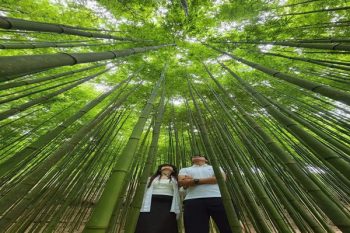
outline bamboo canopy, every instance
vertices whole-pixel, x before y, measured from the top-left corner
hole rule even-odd
[[[155,0],[115,1],[102,0],[26,1],[3,0],[0,4],[0,228],[2,232],[45,232],[134,233],[148,179],[160,163],[172,163],[179,169],[190,165],[191,155],[200,153],[206,155],[215,172],[232,232],[256,233],[281,232],[350,232],[350,58],[349,3],[343,0],[203,1],[186,0],[176,1]],[[182,217],[178,220],[179,232],[184,233]],[[210,233],[218,232],[212,221]],[[224,169],[227,179],[223,178],[220,168]]]

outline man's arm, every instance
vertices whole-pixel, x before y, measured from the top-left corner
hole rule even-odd
[[[181,186],[185,188],[187,188],[189,185],[189,181],[193,180],[194,179],[190,176],[186,175],[178,175],[178,182],[179,186]]]
[[[192,176],[189,176],[187,172],[186,168],[181,168],[183,169],[180,169],[178,177],[178,182],[179,186],[181,186],[185,188],[185,189],[188,188],[189,184],[188,186],[188,181],[192,179]]]
[[[217,184],[217,180],[215,176],[212,177],[199,179],[198,180],[195,184],[195,179],[192,179],[194,184],[196,185],[205,184]],[[222,173],[223,177],[226,182],[226,175],[223,171]]]
[[[178,182],[179,186],[183,186],[184,185],[183,181],[185,180],[186,176],[187,175],[178,175]]]
[[[217,180],[215,176],[207,178],[196,179],[189,176],[179,176],[179,180],[180,186],[182,186],[186,188],[190,186],[200,185],[205,184],[217,184]],[[225,181],[226,179],[226,175],[223,171],[222,174]]]

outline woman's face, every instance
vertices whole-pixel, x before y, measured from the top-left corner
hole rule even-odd
[[[173,172],[174,171],[172,167],[170,166],[163,166],[161,169],[161,171],[165,170],[169,170],[167,171]]]

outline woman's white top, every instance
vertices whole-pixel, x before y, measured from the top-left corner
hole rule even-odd
[[[178,219],[180,213],[181,207],[180,197],[179,196],[178,185],[177,181],[173,178],[171,178],[171,182],[169,182],[169,179],[161,179],[161,182],[159,182],[159,176],[157,176],[152,182],[149,188],[148,189],[146,185],[146,189],[144,195],[143,202],[141,207],[140,212],[150,212],[151,209],[152,197],[153,194],[158,195],[166,195],[173,196],[170,212],[174,212],[177,216]],[[169,183],[172,188],[170,190],[169,187]],[[171,193],[168,191],[171,190]],[[164,180],[165,182],[162,181]],[[155,191],[156,193],[153,192]]]
[[[173,196],[174,190],[172,182],[171,183],[170,179],[155,179],[154,182],[153,186],[153,190],[152,194],[155,195],[164,195]]]
[[[220,190],[218,184],[202,184],[200,185],[190,186],[190,187],[186,189],[186,193],[185,200],[201,198],[221,197],[221,195]],[[179,174],[180,175],[185,175],[190,176],[194,179],[201,179],[205,178],[214,177],[215,175],[212,166],[205,164],[200,166],[198,165],[194,165],[190,167],[180,169]],[[221,172],[223,172],[224,171],[220,168]]]

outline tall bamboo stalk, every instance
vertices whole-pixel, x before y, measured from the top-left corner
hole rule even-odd
[[[248,83],[243,80],[236,74],[226,66],[220,62],[220,65],[230,73],[235,79],[239,81],[242,85],[271,115],[288,129],[292,133],[305,143],[311,148],[315,151],[315,155],[326,163],[324,164],[333,166],[333,169],[337,170],[345,176],[343,180],[346,181],[345,177],[350,177],[350,165],[340,156],[331,150],[316,139],[311,135],[305,131],[294,121],[286,116],[282,114],[274,108],[271,105],[266,99],[268,97],[263,97],[262,94],[253,89]]]
[[[283,80],[306,89],[320,94],[328,97],[332,99],[340,101],[350,106],[350,94],[346,92],[330,87],[317,83],[301,79],[295,77],[281,72],[261,65],[253,62],[248,61],[242,58],[240,58],[231,54],[214,47],[207,45],[209,47],[236,60],[241,62],[247,65],[263,72],[269,75]]]
[[[303,118],[294,113],[275,101],[271,99],[266,99],[269,101],[274,105],[278,107],[281,111],[291,118],[309,129],[319,136],[321,137],[330,144],[335,147],[339,149],[345,153],[350,155],[350,148],[334,139],[334,138],[327,134],[322,131]]]
[[[116,85],[110,90],[91,101],[76,113],[61,123],[55,128],[49,131],[41,136],[36,140],[29,145],[12,156],[11,158],[0,164],[0,180],[7,173],[17,165],[25,161],[26,161],[26,157],[32,156],[32,154],[36,152],[41,150],[45,145],[55,138],[64,130],[69,127],[75,122],[97,105],[110,95],[116,91],[120,86],[127,82],[141,70],[139,68],[135,73],[128,78]]]
[[[232,231],[235,232],[242,232],[242,230],[235,210],[232,203],[227,187],[225,183],[224,178],[221,172],[219,164],[215,156],[215,153],[210,141],[201,110],[198,104],[193,95],[192,90],[191,83],[187,79],[191,97],[196,110],[198,114],[199,126],[201,135],[206,149],[211,162],[213,164],[213,168],[218,185],[219,185],[226,212],[227,217]]]
[[[12,108],[8,110],[1,112],[0,113],[0,121],[19,113],[27,109],[32,106],[43,103],[49,99],[54,97],[67,91],[76,87],[81,84],[90,80],[110,70],[110,68],[109,68],[92,75],[86,77],[80,80],[79,80],[72,84],[43,96],[39,97],[39,98],[28,101],[28,102]]]
[[[256,179],[251,173],[250,169],[244,164],[242,157],[233,153],[226,152],[226,157],[233,156],[233,160],[237,161],[240,165],[245,175],[252,185],[252,188],[255,192],[260,201],[262,202],[266,209],[272,220],[276,225],[277,229],[281,232],[292,232],[286,224],[281,216],[264,190],[259,184]],[[233,144],[227,134],[228,134],[227,130],[224,130],[215,118],[216,118],[203,98],[201,98],[202,102],[206,107],[208,112],[212,115],[216,124],[215,124],[220,132],[224,142],[229,148]]]
[[[287,16],[298,15],[302,15],[314,13],[318,13],[329,12],[336,11],[349,10],[350,8],[349,6],[345,6],[345,7],[326,8],[326,9],[315,10],[302,12],[296,12],[280,15],[283,16]]]
[[[145,124],[148,117],[150,113],[153,108],[153,104],[156,98],[159,87],[163,81],[165,76],[166,67],[165,65],[159,80],[156,84],[146,105],[140,114],[139,120],[137,122],[130,137],[128,142],[124,148],[122,153],[111,173],[110,177],[108,181],[101,197],[93,211],[93,213],[84,230],[84,232],[89,233],[105,233],[108,228],[110,222],[114,207],[119,204],[120,200],[121,193],[123,185],[127,182],[127,175],[133,160],[135,159],[134,154]]]
[[[15,82],[11,82],[0,85],[0,90],[6,90],[17,87],[27,85],[38,83],[50,80],[57,78],[63,77],[69,75],[73,75],[77,73],[89,70],[100,67],[106,65],[104,64],[96,64],[98,65],[93,65],[88,67],[74,70],[70,71],[64,72],[57,74],[44,77],[31,80],[24,80]]]
[[[123,103],[135,89],[120,98],[115,100],[113,104],[106,107],[92,120],[79,129],[67,142],[63,144],[55,150],[56,151],[43,161],[29,174],[18,184],[3,196],[0,200],[0,212],[4,212],[12,205],[18,201],[18,198],[26,194],[31,190],[33,190],[28,194],[33,196],[35,193],[41,192],[38,189],[39,185],[36,184],[42,179],[49,169],[61,169],[55,166],[62,158],[65,155],[71,151],[80,143],[82,138],[83,138],[90,132],[101,122]],[[6,224],[6,218],[0,219],[0,227],[2,224]],[[26,205],[31,199],[27,198],[22,200]],[[19,208],[23,208],[22,204]]]
[[[135,231],[137,222],[142,204],[144,192],[145,192],[147,184],[149,180],[148,178],[152,168],[155,156],[157,152],[158,146],[158,142],[160,134],[160,130],[164,112],[165,110],[164,100],[165,98],[165,92],[163,88],[162,96],[158,108],[157,114],[155,118],[155,123],[153,129],[152,140],[147,158],[144,168],[140,177],[138,181],[138,186],[135,192],[134,200],[132,202],[130,206],[131,210],[127,217],[127,224],[125,227],[125,233],[134,233]]]
[[[231,99],[239,111],[245,118],[251,126],[261,138],[267,147],[275,156],[290,172],[300,183],[308,193],[310,195],[314,198],[320,207],[339,228],[344,231],[350,230],[350,222],[348,216],[333,202],[332,198],[325,194],[321,188],[307,175],[302,170],[298,164],[292,156],[278,144],[276,143],[274,139],[261,128],[254,120],[250,115],[245,112],[235,100],[231,98]]]
[[[169,46],[175,46],[175,44],[166,44],[164,45],[133,48],[121,50],[101,52],[87,53],[76,53],[70,54],[66,53],[54,54],[37,55],[19,56],[4,56],[0,57],[0,82],[2,81],[11,80],[11,76],[20,75],[37,72],[43,70],[62,66],[73,65],[111,59],[128,56],[135,54],[158,49]],[[21,64],[20,66],[17,64]]]
[[[74,35],[85,37],[101,38],[118,40],[135,41],[143,41],[137,39],[118,37],[110,35],[99,33],[93,33],[75,29],[65,25],[59,24],[54,24],[31,21],[20,19],[5,17],[0,17],[0,28],[7,29],[25,30],[30,31],[47,32],[63,34]]]
[[[272,53],[264,53],[262,54],[268,55],[285,58],[292,60],[298,60],[315,64],[326,67],[338,69],[348,71],[350,71],[350,67],[346,67],[338,65],[330,64],[327,63],[332,63],[332,61],[317,60],[313,59],[306,58],[292,57],[280,54]],[[350,66],[350,64],[348,63],[343,63],[341,64]]]
[[[105,46],[112,46],[115,44],[98,43],[100,44],[91,44],[75,43],[77,44],[69,43],[63,43],[45,42],[37,43],[39,42],[35,43],[0,43],[0,49],[28,49],[47,48],[67,48],[82,47],[86,47]]]
[[[310,43],[311,42],[305,43],[300,42],[284,41],[273,41],[269,42],[263,41],[218,41],[215,43],[241,44],[239,43],[246,44],[265,44],[278,45],[290,47],[303,48],[319,49],[328,50],[350,51],[350,45],[346,43],[322,43],[318,42]]]

